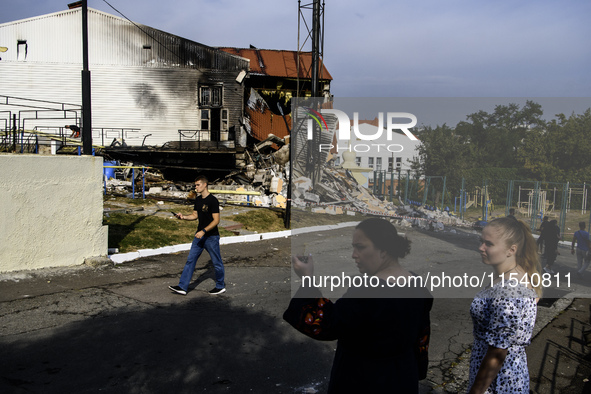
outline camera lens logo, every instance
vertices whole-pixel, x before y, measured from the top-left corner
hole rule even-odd
[[[307,115],[314,119],[322,131],[322,123],[323,123],[326,130],[327,131],[328,131],[328,127],[326,122],[323,116],[317,111],[309,107],[304,107],[306,110]]]

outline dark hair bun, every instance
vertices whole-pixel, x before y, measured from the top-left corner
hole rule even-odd
[[[411,241],[404,237],[398,235],[396,228],[388,220],[377,218],[371,218],[359,223],[356,227],[356,229],[360,230],[372,241],[376,248],[384,251],[393,258],[403,258],[410,252],[411,246],[410,248]]]

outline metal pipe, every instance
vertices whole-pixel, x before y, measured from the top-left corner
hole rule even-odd
[[[83,121],[82,135],[83,149],[83,155],[92,155],[92,130],[91,107],[91,77],[89,69],[88,52],[88,15],[87,0],[82,0],[82,15],[83,65],[83,69],[81,73],[82,85],[82,99]]]
[[[320,0],[314,0],[313,9],[313,20],[312,43],[312,78],[311,97],[318,97],[319,75],[319,64],[320,58],[319,54],[320,48]]]

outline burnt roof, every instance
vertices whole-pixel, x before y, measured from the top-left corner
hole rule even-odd
[[[298,52],[285,50],[272,50],[252,48],[237,48],[223,47],[218,49],[250,60],[250,73],[254,75],[258,74],[272,77],[293,78],[298,78]],[[311,79],[311,70],[312,56],[310,52],[300,52],[300,68],[299,77],[305,79]],[[322,62],[319,72],[319,80],[332,80],[332,77]]]

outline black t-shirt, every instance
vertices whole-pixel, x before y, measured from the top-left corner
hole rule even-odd
[[[195,202],[194,209],[197,213],[198,217],[198,225],[197,232],[205,229],[213,220],[213,213],[220,213],[219,206],[219,202],[216,197],[211,194],[210,193],[207,197],[203,198],[200,196],[197,197]],[[205,233],[209,236],[219,235],[219,231],[217,226],[216,226]]]
[[[557,248],[559,240],[560,234],[560,228],[553,224],[549,224],[544,226],[540,235],[540,236],[544,241],[547,247]]]

